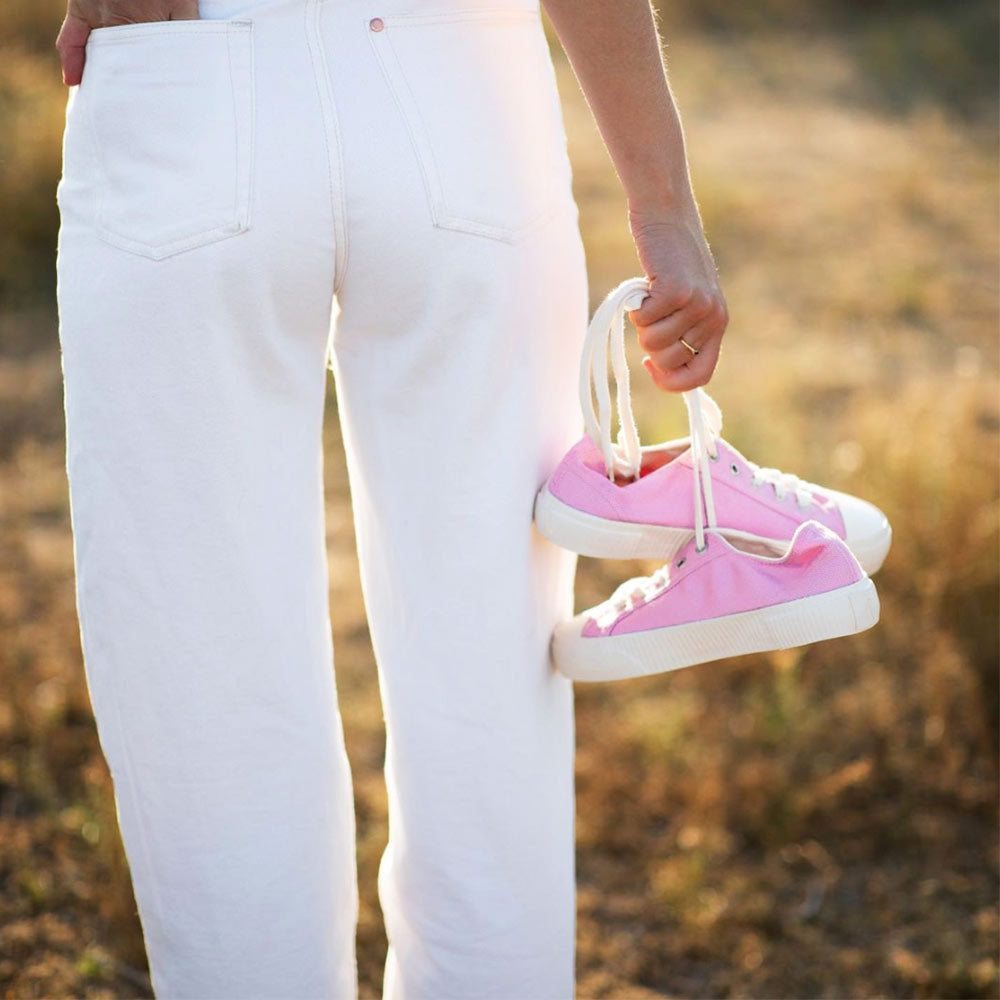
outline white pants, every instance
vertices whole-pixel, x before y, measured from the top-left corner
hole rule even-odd
[[[558,91],[535,0],[201,0],[204,20],[100,29],[90,37],[83,83],[70,94],[65,140],[58,273],[69,479],[81,634],[90,695],[113,786],[156,993],[163,998],[348,998],[356,995],[355,931],[357,899],[352,789],[334,688],[324,527],[321,438],[327,371],[333,369],[348,462],[363,582],[386,719],[390,837],[377,880],[390,943],[385,979],[386,998],[542,1000],[572,997],[575,917],[572,686],[551,671],[547,647],[554,622],[571,614],[574,560],[533,531],[534,492],[581,431],[574,382],[588,307],[585,269]]]

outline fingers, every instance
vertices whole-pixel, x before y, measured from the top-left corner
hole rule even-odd
[[[651,294],[630,316],[637,327],[639,344],[649,353],[643,363],[658,386],[666,391],[684,391],[707,383],[713,374],[721,348],[721,340],[728,323],[728,312],[721,292],[717,290],[681,290],[661,294],[657,302]],[[694,354],[680,342],[682,338],[699,353]]]
[[[700,354],[704,347],[716,336],[721,333],[721,325],[715,317],[709,317],[687,328],[681,322],[673,325],[670,332],[672,339],[664,342],[666,346],[658,350],[640,336],[640,344],[647,351],[655,366],[662,370],[667,371],[691,364],[697,356],[681,343],[681,338]]]
[[[637,328],[648,327],[670,315],[682,310],[698,311],[709,304],[710,298],[706,293],[698,289],[679,284],[671,285],[654,281],[651,285],[649,294],[643,301],[639,308],[629,311],[629,317]]]
[[[705,385],[710,381],[716,367],[721,350],[722,334],[720,333],[701,346],[698,356],[693,357],[685,364],[671,370],[663,370],[657,367],[649,356],[643,359],[643,364],[657,386],[664,391],[673,392],[681,392]]]
[[[64,84],[68,86],[75,86],[81,82],[85,58],[86,43],[91,30],[87,20],[70,12],[64,20],[55,44],[59,53]]]
[[[662,350],[677,342],[687,331],[702,323],[721,324],[725,318],[725,306],[720,295],[714,295],[701,290],[685,297],[678,305],[675,299],[665,300],[660,307],[650,306],[646,318],[642,314],[649,304],[648,298],[641,308],[633,311],[632,320],[637,329],[640,345],[647,351]]]
[[[91,22],[73,9],[81,7],[72,3],[58,35],[55,45],[59,53],[64,84],[73,86],[81,83],[84,66],[87,42],[92,27]],[[139,19],[148,20],[197,20],[200,16],[198,0],[169,0],[164,4],[160,5],[154,16]],[[93,25],[105,24],[136,23],[136,11],[131,10],[121,17],[107,17],[108,11],[98,7]]]
[[[171,10],[170,17],[171,20],[196,20],[200,17],[198,4],[198,0],[174,0]]]

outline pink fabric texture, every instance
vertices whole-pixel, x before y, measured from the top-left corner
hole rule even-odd
[[[617,521],[694,529],[691,483],[692,470],[689,450],[631,483],[619,486],[608,479],[602,454],[588,436],[584,436],[566,454],[549,480],[548,489],[563,503],[591,515]],[[745,457],[731,445],[719,438],[718,457],[711,467],[716,513],[719,527],[744,531],[772,538],[788,539],[798,526],[808,520],[818,521],[843,539],[846,533],[843,517],[834,499],[813,490],[814,503],[800,509],[791,490],[779,501],[773,487],[766,483],[753,487],[752,472]],[[670,446],[665,443],[643,449],[644,457]]]
[[[842,540],[817,521],[806,521],[797,529],[783,558],[777,561],[738,550],[718,534],[707,535],[707,548],[698,553],[693,539],[681,551],[670,567],[669,581],[665,588],[644,603],[624,612],[602,629],[592,617],[585,624],[581,635],[593,637],[640,632],[760,609],[831,591],[858,582],[865,575],[857,560]]]

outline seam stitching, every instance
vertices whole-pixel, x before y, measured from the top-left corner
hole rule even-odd
[[[306,34],[314,81],[320,106],[327,157],[328,187],[335,243],[334,252],[335,258],[332,290],[335,297],[345,281],[349,253],[344,180],[342,138],[324,50],[322,44],[319,25],[321,0],[309,0],[305,9]]]
[[[363,23],[379,62],[385,82],[403,121],[419,164],[433,224],[437,228],[468,233],[515,245],[558,215],[555,200],[555,174],[551,175],[548,196],[537,213],[515,226],[503,226],[468,218],[449,211],[447,201],[428,128],[420,112],[419,103],[413,93],[409,79],[388,31],[379,32],[380,43],[369,28],[369,19],[363,18]],[[512,10],[501,8],[481,8],[445,13],[435,12],[389,15],[380,18],[387,29],[394,24],[404,25],[458,23],[473,21],[537,21],[541,17],[538,9]],[[380,50],[380,46],[388,49],[385,56]]]
[[[235,205],[236,229],[230,224],[218,225],[183,238],[156,245],[142,242],[117,233],[109,228],[106,221],[107,193],[111,186],[103,149],[98,137],[90,100],[85,101],[84,111],[95,154],[95,161],[102,180],[95,210],[95,233],[103,242],[143,257],[157,261],[240,235],[249,229],[249,203],[245,219],[238,203],[243,170],[240,165],[239,148],[240,117],[237,111],[231,46],[234,36],[245,36],[248,46],[252,43],[252,22],[210,22],[190,22],[190,24],[209,24],[212,28],[204,33],[226,35],[227,65],[233,99],[233,110],[235,181]],[[135,37],[157,37],[193,34],[190,30],[132,32],[120,39],[110,39],[102,44],[124,44]],[[252,115],[247,125],[249,136],[253,136],[254,124]],[[251,66],[251,85],[253,80]]]

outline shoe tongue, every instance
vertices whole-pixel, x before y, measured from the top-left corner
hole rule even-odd
[[[602,458],[602,453],[598,444],[593,441],[589,434],[584,434],[577,445],[581,450],[585,458]]]
[[[693,466],[693,462],[691,449],[689,445],[682,454],[678,456],[676,460],[689,468]],[[720,455],[725,454],[728,458],[730,447],[720,438],[715,438],[715,447]]]
[[[578,455],[584,465],[596,471],[600,471],[602,475],[606,474],[606,467],[603,455],[599,447],[593,441],[589,435],[584,435],[577,447],[579,448]]]

